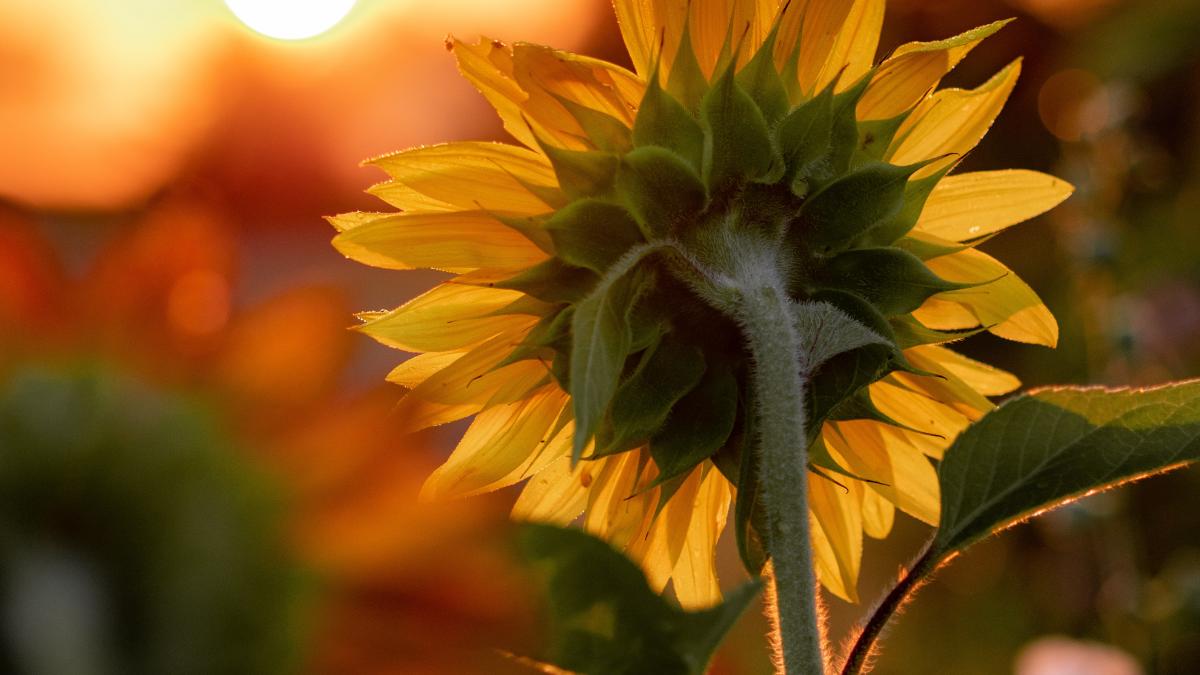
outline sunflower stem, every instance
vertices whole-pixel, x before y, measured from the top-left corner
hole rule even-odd
[[[784,671],[788,675],[819,675],[825,672],[812,554],[807,491],[805,380],[801,370],[801,346],[791,318],[790,300],[779,279],[767,279],[757,270],[758,283],[740,288],[740,321],[755,365],[752,383],[760,459],[760,481],[769,529],[766,543],[773,566]]]

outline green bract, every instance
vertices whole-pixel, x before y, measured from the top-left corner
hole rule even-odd
[[[540,222],[551,241],[534,240],[553,254],[551,259],[496,286],[518,290],[555,306],[504,364],[523,359],[544,359],[573,401],[576,422],[575,459],[598,458],[648,445],[663,482],[712,457],[730,480],[737,483],[746,428],[750,359],[738,326],[722,295],[723,281],[746,272],[742,249],[771,252],[764,260],[772,277],[786,279],[791,300],[829,318],[846,345],[808,324],[798,327],[822,356],[811,367],[809,442],[816,446],[823,420],[868,418],[891,422],[873,407],[863,388],[897,370],[917,372],[904,358],[903,348],[958,339],[964,334],[926,329],[908,315],[933,294],[965,287],[939,278],[922,261],[957,249],[928,237],[908,237],[928,196],[945,171],[910,181],[924,165],[897,166],[881,161],[882,152],[905,117],[858,123],[854,112],[872,73],[839,91],[834,83],[809,98],[787,90],[772,58],[773,38],[739,69],[727,57],[710,82],[702,76],[686,36],[664,88],[657,73],[651,77],[632,128],[598,111],[563,103],[585,132],[591,151],[567,150],[541,142],[569,202]],[[844,473],[820,446],[810,449],[810,464]],[[535,228],[509,223],[532,239]]]

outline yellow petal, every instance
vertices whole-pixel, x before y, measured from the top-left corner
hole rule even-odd
[[[890,374],[887,379],[904,389],[916,392],[950,407],[971,421],[977,420],[996,407],[991,401],[958,378],[930,360],[923,359],[909,350],[906,354],[914,365],[935,374],[933,375],[921,375],[899,372]],[[925,453],[939,458],[944,452],[945,443],[941,443],[937,448]]]
[[[819,581],[834,594],[849,602],[858,603],[857,580],[861,563],[863,540],[860,482],[847,479],[841,486],[820,474],[810,473],[809,493],[814,561]]]
[[[659,493],[658,489],[637,493],[638,480],[645,464],[642,451],[630,451],[608,459],[597,476],[589,493],[587,510],[584,520],[584,527],[590,532],[608,541],[616,548],[624,549],[640,534],[647,531]]]
[[[557,193],[557,182],[553,169],[541,154],[509,144],[481,142],[458,142],[417,148],[379,157],[367,162],[386,171],[393,180],[372,187],[369,191],[397,208],[410,212],[419,211],[488,210],[531,215],[553,210],[538,194]]]
[[[927,360],[954,375],[980,393],[987,396],[999,396],[1010,393],[1020,387],[1021,381],[1012,374],[984,363],[976,361],[944,347],[933,345],[927,345],[908,350],[905,354],[915,354],[919,360]]]
[[[392,370],[386,377],[388,381],[410,389],[414,388],[436,373],[448,367],[464,355],[460,352],[433,352],[424,354],[418,354],[406,360]]]
[[[925,395],[896,386],[885,380],[874,383],[869,387],[870,398],[879,410],[892,419],[909,428],[926,434],[943,438],[945,442],[942,447],[950,442],[969,425],[970,420],[960,412],[947,405]]]
[[[474,46],[453,38],[446,43],[453,50],[461,74],[480,91],[498,113],[507,132],[529,148],[538,148],[537,141],[524,116],[522,107],[528,96],[518,85],[513,77],[511,51],[502,42],[481,38]]]
[[[538,45],[519,43],[513,46],[514,75],[518,83],[530,96],[524,107],[528,113],[547,128],[578,136],[584,133],[576,119],[556,98],[560,98],[608,115],[631,127],[637,107],[645,88],[635,75],[615,65]]]
[[[995,280],[976,287],[939,294],[940,299],[959,303],[971,310],[983,325],[990,326],[989,331],[1005,339],[1054,347],[1058,342],[1058,326],[1053,316],[1030,287],[1001,263],[974,248],[926,261],[929,268],[944,279],[955,282],[976,283]]]
[[[805,6],[799,45],[799,57],[797,73],[801,91],[809,95],[818,88],[819,81],[852,7],[856,4],[845,0],[808,0]]]
[[[822,434],[829,450],[836,460],[854,474],[877,482],[867,483],[867,489],[874,490],[908,514],[931,525],[937,525],[940,511],[940,501],[937,474],[925,455],[914,447],[911,441],[913,434],[869,419],[827,423]]]
[[[502,333],[466,353],[449,365],[434,373],[406,394],[397,405],[396,415],[412,431],[465,418],[482,410],[487,406],[513,402],[525,398],[530,391],[542,384],[549,378],[547,366],[537,361],[521,361],[499,368],[495,368],[523,339],[527,331]]]
[[[935,88],[943,76],[952,70],[975,46],[1007,24],[1010,19],[979,27],[955,37],[935,42],[912,42],[900,47],[880,65],[858,105],[856,113],[860,120],[890,119],[910,109]]]
[[[886,157],[889,162],[900,165],[913,164],[945,155],[953,155],[934,162],[914,175],[914,180],[931,175],[955,162],[976,146],[988,130],[1003,107],[1019,76],[1021,62],[1017,60],[975,90],[948,89],[938,92],[921,103],[900,127]]]
[[[912,315],[924,326],[937,330],[958,330],[975,328],[980,325],[980,321],[970,310],[956,302],[944,299],[939,296],[934,296],[927,299]]]
[[[701,468],[696,468],[691,472],[655,519],[650,531],[632,543],[627,553],[631,559],[639,562],[646,574],[651,587],[657,592],[661,592],[669,581],[683,550],[693,515],[697,507],[703,475]]]
[[[869,489],[860,490],[862,497],[862,509],[863,529],[865,534],[876,539],[883,539],[889,534],[894,524],[895,506],[876,491]]]
[[[707,470],[699,491],[688,529],[685,543],[672,575],[673,587],[680,605],[685,609],[694,610],[709,607],[718,603],[722,597],[715,570],[715,554],[717,542],[725,526],[732,494],[730,483],[714,468],[706,466]]]
[[[960,174],[942,179],[930,195],[915,227],[919,231],[957,242],[965,241],[989,235],[1048,211],[1059,204],[1072,194],[1074,188],[1064,181],[1039,172],[1023,170],[1007,170]]]
[[[462,350],[479,343],[503,331],[532,328],[540,318],[521,314],[495,314],[501,309],[522,297],[520,292],[461,284],[449,282],[437,286],[400,307],[356,328],[385,345],[408,351],[421,352]]]
[[[492,407],[480,413],[471,424],[446,462],[429,476],[422,490],[422,498],[464,497],[493,490],[520,481],[512,476],[521,466],[527,466],[550,441],[548,432],[561,413],[569,397],[552,383],[522,400]]]
[[[886,0],[854,0],[822,69],[815,82],[815,89],[820,90],[840,75],[836,91],[847,89],[867,73],[873,65],[884,17]]]
[[[742,47],[739,56],[753,52],[765,37],[764,28],[769,28],[769,21],[774,13],[774,3],[755,0],[693,0],[691,4],[690,33],[697,60],[705,76],[711,79],[723,52],[736,46]],[[766,22],[761,20],[760,9],[768,13]]]
[[[530,267],[546,259],[547,254],[518,232],[484,212],[458,212],[454,213],[409,214],[392,214],[341,232],[333,240],[334,246],[347,257],[368,265],[390,269],[410,269],[429,268],[461,273],[483,268],[517,271]]]
[[[569,455],[555,460],[533,476],[523,488],[512,510],[513,519],[550,523],[565,526],[575,520],[585,510],[589,490],[596,472],[603,468],[605,459],[588,462],[581,462],[572,470]]]
[[[622,35],[636,71],[643,78],[648,78],[654,66],[655,58],[661,47],[666,57],[661,67],[667,71],[678,46],[687,9],[685,4],[663,0],[613,0],[614,8]]]
[[[395,213],[372,212],[352,212],[331,216],[326,216],[325,219],[339,232],[343,232],[368,223],[393,215]]]

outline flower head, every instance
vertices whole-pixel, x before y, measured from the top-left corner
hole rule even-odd
[[[364,315],[363,333],[416,354],[389,377],[410,390],[399,406],[415,428],[476,416],[455,452],[425,485],[429,495],[470,495],[528,480],[514,510],[518,517],[568,522],[584,513],[584,526],[625,549],[661,588],[670,580],[684,605],[703,605],[720,597],[711,559],[739,480],[753,461],[750,362],[736,322],[721,308],[720,283],[736,259],[757,254],[765,268],[785,277],[792,301],[835,309],[873,337],[813,368],[809,399],[811,494],[817,573],[827,589],[853,600],[864,536],[885,537],[897,508],[932,525],[939,517],[938,485],[933,464],[957,433],[1019,384],[1011,375],[953,353],[942,345],[982,331],[1024,342],[1055,345],[1056,322],[1028,285],[973,245],[1062,201],[1071,188],[1051,176],[1025,171],[947,174],[982,139],[1016,82],[1019,60],[976,89],[933,91],[943,76],[1003,22],[936,43],[909,43],[874,64],[884,0],[722,1],[616,0],[616,12],[636,71],[537,45],[450,41],[462,72],[486,96],[520,144],[458,143],[414,149],[372,160],[392,178],[371,190],[400,213],[355,213],[332,218],[339,251],[366,264],[395,269],[435,268],[455,276],[395,311]],[[756,508],[745,498],[737,513],[748,565],[755,566]]]

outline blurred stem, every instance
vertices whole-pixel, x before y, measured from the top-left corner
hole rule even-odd
[[[805,381],[800,368],[800,344],[791,319],[790,301],[780,282],[742,289],[739,312],[743,329],[754,361],[753,390],[760,459],[760,483],[769,526],[767,548],[773,565],[779,629],[778,640],[782,648],[784,670],[787,675],[819,675],[824,672],[821,632],[816,603],[816,586],[812,558],[807,490]]]

